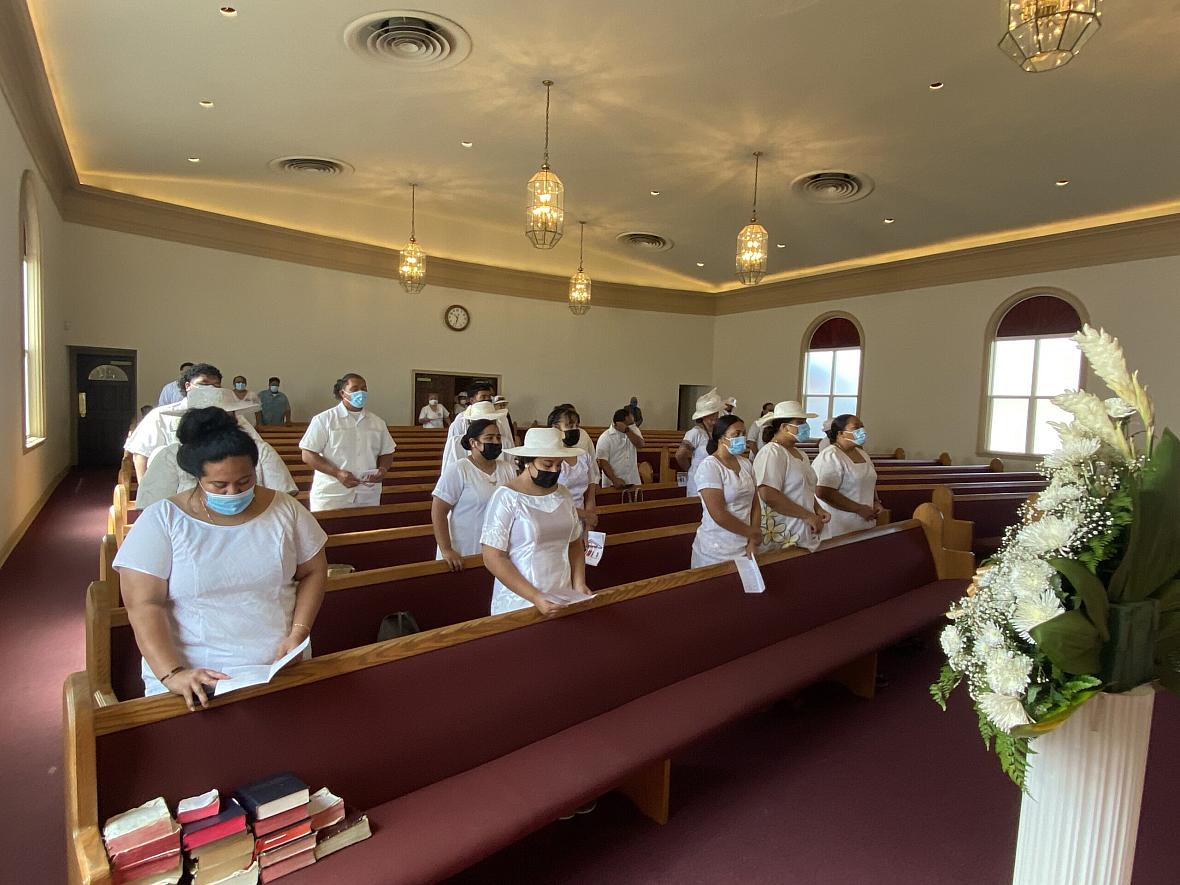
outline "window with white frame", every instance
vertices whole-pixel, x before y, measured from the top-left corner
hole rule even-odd
[[[1036,295],[1021,301],[1009,308],[1001,319],[991,342],[987,393],[986,450],[999,454],[1043,455],[1055,449],[1059,438],[1049,422],[1069,422],[1070,416],[1053,404],[1052,399],[1063,391],[1080,388],[1082,373],[1082,355],[1070,337],[1081,327],[1081,320],[1075,308],[1063,299],[1050,295]]]
[[[813,437],[821,435],[824,421],[842,414],[858,414],[863,350],[860,330],[849,317],[834,316],[825,320],[816,327],[806,343],[802,386],[806,411],[817,413],[817,417],[809,420]]]
[[[21,300],[22,322],[22,367],[23,383],[24,443],[26,450],[45,440],[46,432],[43,368],[43,310],[40,267],[40,238],[32,172],[26,171],[22,177],[20,193]]]

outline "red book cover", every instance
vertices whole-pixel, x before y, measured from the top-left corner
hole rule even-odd
[[[306,850],[292,857],[266,868],[261,871],[260,879],[263,883],[267,883],[300,869],[315,863],[314,850]]]
[[[179,848],[141,863],[128,867],[123,868],[115,867],[112,872],[112,885],[122,885],[152,876],[166,873],[172,870],[177,871],[177,877],[172,881],[178,881],[181,870],[181,857]]]
[[[217,815],[186,825],[182,826],[182,841],[185,851],[202,846],[246,829],[246,815],[244,810],[235,803],[228,803],[227,808]]]
[[[103,828],[103,840],[109,853],[122,852],[149,843],[171,833],[175,824],[163,797],[158,797],[138,807],[117,815],[107,820]]]
[[[301,821],[289,827],[271,834],[256,839],[255,848],[255,857],[264,852],[305,835],[311,832],[311,820],[306,818]]]
[[[258,856],[261,867],[266,868],[302,852],[315,849],[316,837],[314,833],[309,832],[308,834],[265,852]]]
[[[308,817],[308,804],[301,804],[293,808],[262,820],[255,820],[251,826],[255,836],[260,837],[284,828]]]
[[[343,799],[333,794],[326,788],[322,788],[311,796],[309,803],[309,816],[311,817],[313,830],[318,830],[336,824],[345,817],[344,804]]]
[[[177,808],[177,818],[181,824],[188,824],[215,815],[219,812],[219,794],[217,789],[213,789],[198,796],[184,799],[179,802]]]
[[[110,860],[114,866],[126,868],[172,851],[180,850],[180,826],[175,826],[172,832],[146,843],[123,851],[110,853]]]

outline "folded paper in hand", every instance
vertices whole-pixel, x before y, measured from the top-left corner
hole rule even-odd
[[[221,668],[223,672],[232,678],[228,680],[219,680],[214,687],[213,696],[225,694],[231,691],[255,685],[268,683],[281,669],[298,656],[309,646],[310,636],[280,659],[269,665],[251,665]]]
[[[604,551],[606,534],[601,532],[590,531],[586,533],[585,550],[585,561],[588,566],[597,566],[601,561]]]
[[[761,593],[765,591],[766,587],[757,562],[754,558],[742,555],[734,559],[738,574],[741,579],[744,591],[748,593]]]
[[[381,475],[381,471],[377,469],[372,469],[370,470],[362,471],[354,474],[360,483],[371,484]]]

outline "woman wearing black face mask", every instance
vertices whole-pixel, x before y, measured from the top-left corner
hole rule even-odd
[[[596,457],[581,446],[580,416],[570,405],[556,407],[549,415],[548,425],[561,431],[564,445],[570,450],[569,457],[561,469],[560,484],[569,489],[581,518],[587,530],[592,530],[597,526],[596,490],[601,480],[601,473]]]
[[[495,420],[477,420],[470,423],[460,443],[471,455],[445,467],[432,494],[431,519],[438,548],[435,558],[445,560],[455,572],[463,569],[463,557],[481,553],[480,536],[487,507],[495,489],[509,483],[517,476],[512,464],[502,457],[502,443],[500,430]]]
[[[490,613],[497,614],[534,605],[543,615],[551,615],[564,606],[590,597],[585,578],[585,557],[581,524],[570,492],[558,483],[563,462],[568,456],[562,432],[554,428],[534,428],[527,431],[523,446],[505,450],[505,454],[515,457],[520,473],[513,481],[495,490],[487,508],[481,539],[485,565],[495,578]]]

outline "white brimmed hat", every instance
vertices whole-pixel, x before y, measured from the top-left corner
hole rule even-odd
[[[816,413],[806,412],[801,404],[795,400],[777,403],[772,412],[758,419],[755,423],[761,427],[776,419],[793,418],[811,419],[817,417]]]
[[[568,458],[574,456],[580,450],[576,447],[567,447],[563,440],[563,432],[556,428],[542,427],[527,429],[522,446],[506,449],[502,453],[515,457],[552,458]]]
[[[733,408],[736,408],[738,401],[736,397],[731,396],[725,400],[725,404]]]
[[[507,411],[497,409],[494,403],[487,401],[481,401],[470,405],[463,411],[463,416],[470,421],[479,420],[496,420],[506,416]]]
[[[199,386],[190,389],[186,396],[161,414],[172,417],[184,416],[188,410],[215,406],[227,412],[252,412],[261,410],[260,403],[249,400],[239,399],[228,389]]]
[[[721,413],[724,409],[724,403],[716,388],[706,394],[698,398],[695,405],[695,410],[691,419],[695,421],[708,416]]]

